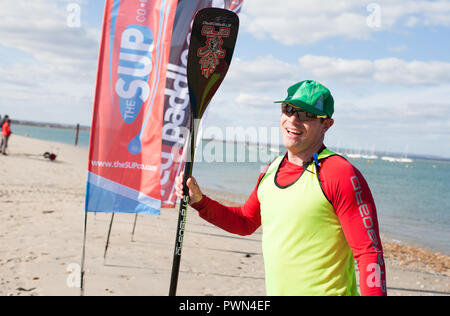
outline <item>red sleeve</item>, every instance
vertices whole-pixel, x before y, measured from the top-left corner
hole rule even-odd
[[[358,169],[343,158],[338,156],[333,156],[324,161],[320,174],[322,186],[324,193],[333,206],[339,219],[348,243],[352,250],[358,266],[361,296],[383,296],[387,294],[386,289],[386,271],[384,262],[383,253],[379,230],[376,207],[370,190],[366,181]]]
[[[226,206],[203,195],[203,199],[199,202],[191,206],[199,212],[200,217],[213,224],[229,232],[243,236],[252,234],[257,229],[261,226],[260,205],[257,195],[257,189],[260,181],[265,173],[265,169],[260,175],[256,186],[248,199],[243,206],[237,207],[232,207]]]

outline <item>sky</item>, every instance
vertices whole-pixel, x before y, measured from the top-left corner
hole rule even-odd
[[[208,127],[279,127],[280,109],[273,101],[285,99],[289,85],[311,78],[329,87],[335,100],[334,126],[327,133],[325,145],[364,151],[397,152],[450,157],[450,0],[386,0],[372,1],[350,0],[285,0],[276,2],[267,0],[244,0],[239,37],[231,66],[228,75],[211,103],[204,123]],[[8,114],[14,119],[87,125],[91,123],[100,36],[104,5],[104,0],[0,0],[0,115]]]

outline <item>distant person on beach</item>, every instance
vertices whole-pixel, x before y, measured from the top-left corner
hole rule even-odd
[[[10,126],[11,122],[8,115],[6,115],[3,122],[1,127],[2,133],[2,138],[0,146],[0,151],[3,155],[7,155],[6,150],[8,146],[8,141],[11,134],[12,134]]]
[[[359,274],[360,294],[366,296],[383,296],[387,294],[385,267],[375,203],[367,183],[359,170],[344,158],[324,146],[325,134],[333,124],[334,100],[329,90],[318,82],[307,80],[289,87],[287,99],[274,103],[281,103],[281,115],[280,122],[283,141],[288,153],[274,159],[260,175],[253,192],[244,205],[239,207],[228,207],[204,196],[194,176],[188,179],[190,205],[198,211],[200,216],[209,222],[229,232],[241,235],[249,235],[262,225],[262,244],[265,268],[266,289],[267,295],[358,295],[354,262],[356,258]],[[176,180],[176,195],[183,199],[183,173]]]
[[[1,120],[0,127],[0,132],[2,128],[5,123],[9,118],[9,115],[5,115],[2,121],[1,116],[0,117],[0,122]]]

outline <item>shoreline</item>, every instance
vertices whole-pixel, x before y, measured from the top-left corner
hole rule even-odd
[[[63,129],[76,130],[77,128],[77,124],[64,124],[48,122],[38,122],[19,120],[11,120],[12,124],[16,125],[25,126],[29,126],[47,128]],[[90,131],[91,127],[84,125],[79,125],[79,130],[82,131]]]
[[[80,290],[71,285],[81,258],[85,191],[89,149],[13,135],[10,140],[9,156],[0,158],[0,296],[7,295],[78,295]],[[128,214],[118,214],[114,224],[108,256],[104,262],[103,256],[106,236],[111,214],[89,214],[87,233],[86,273],[87,295],[167,295],[178,212],[178,208],[162,210],[160,216],[139,215],[134,241],[129,241],[134,218]],[[188,214],[179,285],[179,295],[233,295],[242,296],[265,295],[264,284],[264,269],[261,246],[261,233],[260,229],[251,236],[243,237],[230,234],[211,225],[202,219],[190,208]],[[405,245],[400,245],[382,236],[387,269],[388,295],[450,295],[450,257],[437,253]],[[204,189],[204,193],[230,205],[238,205],[236,195]],[[42,158],[42,152],[53,147],[59,147],[58,159],[54,162]]]
[[[69,124],[46,122],[37,122],[22,120],[12,120],[13,125],[26,126],[37,127],[50,129],[77,130],[77,124]],[[444,163],[450,164],[450,157],[443,157],[425,154],[410,154],[409,157],[414,160],[421,160],[429,162]],[[226,140],[210,138],[202,138],[202,141],[208,141],[224,143],[229,143],[247,145],[255,146],[258,145],[274,148],[278,148],[281,146],[279,143],[275,144],[263,143],[262,144],[244,141],[232,140]],[[384,155],[391,156],[395,158],[399,158],[403,157],[403,153],[393,152],[374,152],[378,157],[382,157]],[[92,127],[85,125],[80,125],[80,132],[90,132]],[[348,148],[339,151],[346,152],[345,156],[354,151],[354,149]],[[330,146],[334,151],[334,146]]]

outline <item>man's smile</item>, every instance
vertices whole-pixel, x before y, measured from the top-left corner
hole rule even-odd
[[[285,128],[286,131],[288,135],[295,136],[299,136],[303,135],[303,131],[297,130],[299,129],[291,128]]]

